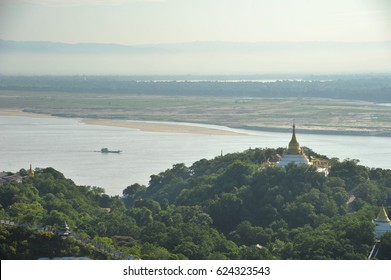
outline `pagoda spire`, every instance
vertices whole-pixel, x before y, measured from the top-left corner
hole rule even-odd
[[[279,162],[278,163],[279,166],[283,166],[284,167],[290,163],[293,163],[297,165],[311,165],[311,164],[305,154],[296,138],[296,129],[295,124],[293,121],[292,131],[292,135],[291,139],[287,148],[284,152],[283,156]]]
[[[293,122],[292,135],[292,137],[289,143],[288,148],[285,154],[296,155],[302,154],[301,148],[299,143],[297,140],[296,135],[295,122]]]
[[[389,223],[390,221],[390,220],[386,212],[384,207],[382,206],[375,221],[378,222]]]
[[[28,172],[28,176],[30,177],[34,177],[34,169],[33,171],[32,166],[30,162],[30,167]]]

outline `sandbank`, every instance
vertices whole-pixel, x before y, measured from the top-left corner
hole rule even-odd
[[[156,122],[151,122],[123,120],[107,119],[83,119],[82,122],[86,124],[93,125],[111,126],[138,129],[142,131],[157,132],[182,133],[204,134],[215,135],[248,135],[248,134],[236,132],[228,130],[218,129],[192,125],[176,124]],[[45,114],[39,114],[35,113],[25,112],[19,109],[0,109],[0,116],[20,116],[24,117],[45,118],[56,118],[56,116]]]
[[[248,134],[225,130],[192,125],[177,124],[156,122],[132,121],[123,120],[101,119],[84,119],[83,122],[90,125],[96,125],[111,126],[138,129],[142,131],[155,132],[183,133],[201,134],[216,135],[231,135],[229,136],[238,135],[248,135]]]
[[[2,108],[1,110],[0,108],[0,116],[20,116],[25,117],[44,118],[56,118],[56,117],[51,115],[45,114],[41,114],[26,112],[23,111],[18,109],[6,109]]]

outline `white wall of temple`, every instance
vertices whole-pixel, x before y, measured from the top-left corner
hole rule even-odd
[[[297,165],[306,164],[304,165],[309,165],[311,164],[308,159],[308,158],[303,155],[284,155],[281,160],[278,163],[279,166],[285,166],[292,162],[296,164]]]
[[[389,223],[375,222],[376,227],[375,229],[376,235],[376,239],[380,240],[381,236],[385,233],[387,232],[391,232],[391,222]]]

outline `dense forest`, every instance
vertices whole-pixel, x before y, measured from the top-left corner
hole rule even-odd
[[[230,97],[262,97],[275,98],[298,97],[328,98],[360,100],[383,103],[391,102],[391,75],[361,75],[331,76],[304,76],[303,78],[295,76],[293,80],[287,79],[280,79],[275,82],[254,82],[257,76],[221,77],[200,77],[194,76],[174,77],[170,76],[166,77],[118,76],[0,76],[0,89],[9,90],[50,92],[111,93],[137,95],[182,96],[207,96]],[[224,81],[225,78],[243,80],[239,82]],[[259,79],[272,79],[268,76],[259,76]],[[176,81],[175,78],[188,79],[183,81]],[[208,79],[195,82],[191,79]],[[219,79],[214,81],[213,78]]]
[[[282,154],[282,149],[250,149],[244,152],[224,155],[210,160],[201,159],[189,167],[179,163],[165,171],[151,177],[148,187],[136,183],[124,188],[122,196],[107,196],[102,188],[76,185],[53,168],[36,169],[34,177],[25,176],[23,182],[10,181],[0,186],[0,219],[31,225],[26,228],[0,225],[0,259],[33,259],[45,257],[80,256],[96,259],[109,258],[77,243],[72,237],[61,238],[55,233],[66,221],[73,232],[124,253],[141,259],[366,259],[375,241],[373,220],[376,216],[380,205],[391,206],[391,170],[371,169],[360,165],[357,160],[346,160],[330,159],[331,168],[328,177],[309,166],[289,165],[285,168],[267,165],[267,160],[278,153]],[[378,259],[391,259],[391,232],[383,236]],[[34,226],[46,226],[53,229],[53,233],[34,230]],[[307,148],[307,155],[322,157]],[[27,174],[23,169],[18,173]]]

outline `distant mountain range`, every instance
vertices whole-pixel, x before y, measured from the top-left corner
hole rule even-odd
[[[66,43],[55,42],[41,41],[20,41],[0,40],[0,51],[9,52],[22,52],[45,53],[110,53],[112,52],[129,53],[151,51],[155,52],[159,50],[157,47],[149,46],[128,46],[116,44],[83,43],[72,44]]]
[[[126,54],[149,53],[175,53],[182,52],[186,53],[191,52],[241,52],[286,52],[321,51],[349,51],[353,50],[360,51],[364,51],[380,49],[386,49],[391,50],[391,41],[379,42],[366,42],[362,43],[358,42],[256,42],[252,43],[242,42],[223,42],[219,41],[164,44],[132,45],[109,44],[103,43],[78,43],[74,44],[66,43],[42,41],[22,41],[0,40],[0,52],[4,52],[41,53],[61,54],[90,53],[122,53]]]
[[[199,74],[205,75],[218,74],[234,74],[297,73],[323,74],[338,73],[387,73],[391,71],[391,41],[361,43],[357,42],[245,42],[200,41],[196,42],[164,44],[129,45],[94,43],[67,43],[40,41],[20,41],[0,40],[0,74],[29,75],[45,74],[70,75],[76,74],[99,75],[176,75]]]

